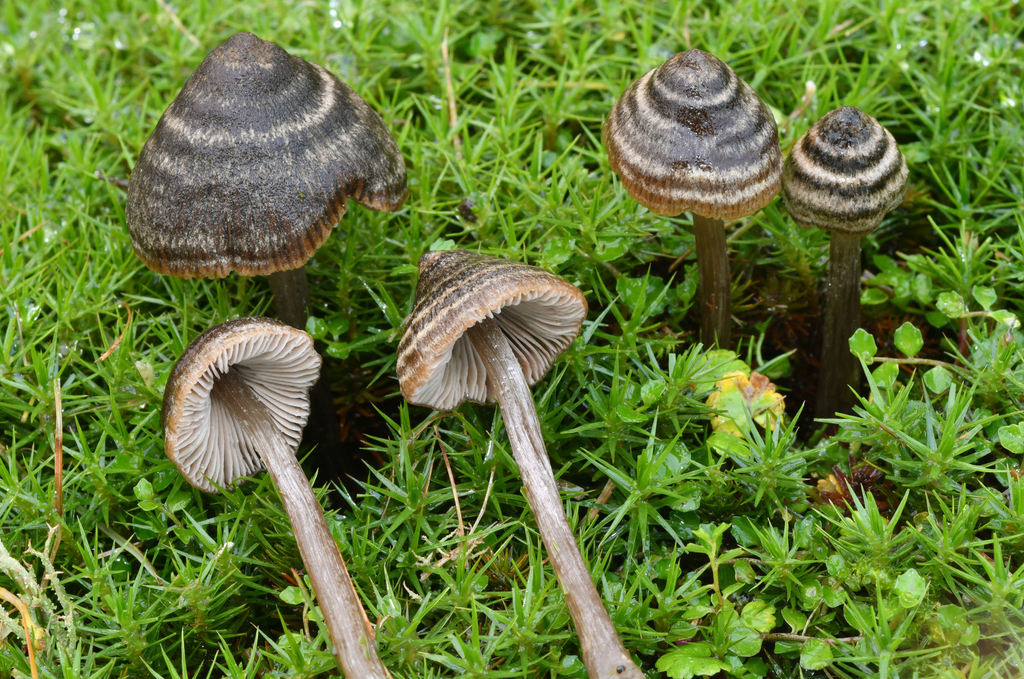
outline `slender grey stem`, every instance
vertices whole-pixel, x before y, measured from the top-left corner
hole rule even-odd
[[[279,494],[289,518],[300,552],[330,634],[336,659],[347,678],[390,679],[389,674],[377,656],[370,626],[339,551],[326,523],[320,506],[301,467],[284,438],[274,425],[270,413],[236,372],[229,370],[214,383],[212,395],[226,406],[254,443]]]
[[[540,425],[531,395],[520,365],[498,324],[489,319],[470,327],[467,334],[486,366],[489,391],[495,394],[500,407],[514,457],[522,478],[527,499],[533,512],[551,564],[562,586],[568,607],[579,637],[584,661],[590,679],[643,679],[643,675],[624,647],[598,593],[581,555],[565,515],[543,439]]]
[[[700,339],[706,348],[719,347],[728,350],[731,342],[731,292],[730,269],[723,221],[693,214],[693,221],[698,269],[701,329]]]
[[[310,391],[310,418],[303,436],[305,443],[315,446],[314,460],[322,475],[334,480],[365,471],[361,464],[353,464],[350,456],[341,453],[340,429],[329,386],[321,375]],[[310,300],[306,270],[303,266],[293,270],[276,272],[269,275],[268,280],[274,299],[275,309],[278,319],[297,329],[304,330],[308,319],[308,308]]]
[[[838,413],[850,413],[854,402],[853,390],[859,385],[861,371],[858,359],[850,352],[849,339],[860,326],[860,237],[841,234],[833,231],[831,235],[826,315],[816,411],[817,417],[831,417]]]
[[[309,292],[305,265],[296,269],[276,272],[269,275],[268,280],[274,299],[275,309],[278,319],[297,329],[304,330],[308,318]]]

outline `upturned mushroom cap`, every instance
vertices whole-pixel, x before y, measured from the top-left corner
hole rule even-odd
[[[612,170],[620,174],[623,185],[633,199],[658,214],[675,215],[687,211],[709,218],[725,220],[748,216],[768,204],[779,190],[782,159],[776,123],[769,107],[729,66],[712,55],[696,48],[676,55],[632,84],[616,102],[601,131]]]
[[[853,236],[865,235],[875,230],[886,213],[898,206],[905,196],[908,171],[907,164],[892,135],[872,117],[853,107],[842,107],[823,116],[799,139],[786,160],[783,173],[781,194],[789,215],[802,227],[815,227]]]
[[[309,389],[318,379],[321,362],[309,335],[272,319],[264,318],[240,318],[216,326],[197,337],[177,361],[166,384],[162,411],[166,454],[191,484],[207,492],[215,492],[238,479],[263,469],[263,463],[249,438],[224,407],[211,394],[215,380],[230,369],[238,374],[270,412],[278,429],[294,450],[298,447],[309,412]]]
[[[545,376],[555,359],[577,336],[589,309],[581,290],[559,277],[536,267],[461,250],[428,252],[421,257],[415,304],[399,346],[397,368],[402,393],[409,402],[442,410],[455,408],[466,399],[483,404],[495,397],[488,391],[484,363],[464,331],[486,318],[493,318],[505,334],[529,384],[533,385]]]
[[[164,113],[142,151],[131,176],[127,201],[127,221],[136,253],[151,270],[180,277],[223,277],[233,270],[242,275],[266,274],[301,267],[324,241],[345,210],[348,197],[374,210],[396,211],[408,196],[405,165],[400,151],[380,116],[333,74],[251,34],[239,33],[208,54]]]

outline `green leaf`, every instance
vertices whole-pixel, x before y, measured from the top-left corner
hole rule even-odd
[[[284,603],[294,606],[302,605],[304,602],[299,588],[295,586],[288,586],[280,592],[279,596]]]
[[[762,637],[758,632],[742,625],[733,629],[729,636],[729,653],[741,657],[750,657],[756,655],[760,652],[762,644]]]
[[[851,352],[856,356],[866,362],[871,360],[877,352],[877,346],[873,337],[861,327],[849,338],[849,344]]]
[[[878,385],[888,387],[892,387],[895,381],[898,376],[899,370],[898,364],[890,362],[884,362],[879,367],[872,371],[872,376]]]
[[[1000,427],[998,433],[999,443],[1005,448],[1011,452],[1017,454],[1024,453],[1024,433],[1021,429],[1019,424],[1015,424]]]
[[[894,341],[897,348],[906,356],[912,358],[923,348],[923,339],[921,331],[915,326],[908,321],[899,327],[894,334]]]
[[[722,432],[715,432],[707,439],[708,446],[719,453],[725,455],[735,455],[744,459],[749,458],[750,454],[749,448],[743,439],[738,438],[734,435]]]
[[[659,378],[648,381],[641,387],[641,397],[646,408],[649,407],[658,401],[665,391],[667,385],[664,379]]]
[[[309,316],[305,326],[305,332],[315,339],[322,340],[326,335],[328,330],[327,325],[322,319],[314,316]]]
[[[691,679],[695,676],[711,676],[722,671],[730,671],[731,665],[711,657],[712,650],[708,642],[694,642],[663,655],[656,663],[656,669],[667,674],[670,679]]]
[[[449,239],[437,238],[429,247],[429,251],[439,251],[452,250],[457,248],[457,245],[454,240]]]
[[[952,292],[946,292],[939,295],[936,304],[937,308],[946,316],[950,318],[960,318],[965,312],[964,302],[962,297],[958,293]]]
[[[804,613],[789,607],[787,607],[782,610],[782,616],[786,623],[790,625],[792,632],[796,634],[800,634],[807,623],[808,618]]]
[[[937,366],[927,371],[923,376],[924,382],[928,389],[932,392],[938,394],[945,392],[950,386],[952,382],[952,378],[948,371],[941,366]]]
[[[996,292],[991,287],[983,286],[975,286],[972,291],[972,295],[977,302],[986,310],[990,310],[992,306],[997,300]]]
[[[153,500],[155,494],[151,483],[145,478],[143,478],[138,481],[133,490],[135,497],[142,501],[149,501]]]
[[[898,577],[896,581],[895,591],[900,601],[901,605],[906,608],[910,608],[919,604],[923,599],[927,590],[928,583],[913,567]]]
[[[830,665],[833,657],[831,645],[824,641],[819,639],[809,639],[801,645],[800,656],[800,663],[803,668],[809,670],[820,670]]]
[[[746,561],[736,561],[734,565],[734,571],[737,582],[748,584],[755,582],[756,578],[756,575],[751,565]]]
[[[844,580],[850,575],[850,569],[842,555],[838,554],[831,554],[826,560],[826,567],[830,576],[838,580]]]
[[[1020,323],[1016,315],[1006,310],[999,310],[991,312],[991,317],[995,319],[996,321],[1005,325],[1011,330],[1020,327]]]
[[[741,624],[759,632],[766,633],[770,632],[776,625],[775,608],[760,600],[754,600],[744,606],[741,616]]]
[[[861,291],[860,304],[863,306],[868,306],[881,304],[886,302],[889,298],[887,294],[884,291],[877,288],[866,287]]]

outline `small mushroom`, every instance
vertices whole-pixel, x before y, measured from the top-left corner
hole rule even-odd
[[[731,330],[731,286],[723,221],[751,215],[769,203],[778,191],[782,160],[776,123],[769,107],[728,65],[702,50],[692,49],[676,55],[630,85],[615,104],[601,131],[612,171],[620,173],[622,184],[633,199],[658,214],[673,216],[688,210],[693,215],[700,290],[701,340],[707,346],[729,347]]]
[[[397,370],[403,395],[412,403],[443,410],[453,409],[466,400],[482,403],[498,400],[514,457],[550,561],[559,580],[579,637],[584,660],[590,679],[643,678],[624,647],[587,570],[564,512],[529,387],[545,376],[557,356],[576,338],[587,313],[586,300],[578,289],[561,278],[535,267],[465,251],[454,250],[430,252],[421,257],[415,305],[399,346]]]
[[[333,74],[249,33],[238,33],[207,55],[163,115],[142,150],[131,176],[126,207],[127,222],[136,254],[151,270],[184,278],[223,277],[234,271],[244,276],[269,275],[279,317],[294,327],[305,327],[308,297],[304,264],[326,240],[345,210],[348,197],[374,210],[397,211],[408,195],[405,167],[401,152],[380,116]]]
[[[872,117],[853,107],[842,107],[824,115],[797,141],[785,163],[782,179],[781,196],[789,214],[798,225],[831,231],[827,304],[816,413],[818,417],[830,417],[839,412],[849,412],[853,402],[853,390],[859,382],[860,365],[849,349],[848,340],[860,326],[860,237],[875,231],[886,213],[901,204],[906,191],[907,164],[892,135]]]
[[[310,336],[277,321],[264,318],[241,318],[216,326],[195,339],[174,366],[166,387],[162,412],[166,453],[190,484],[211,493],[265,467],[281,497],[334,646],[335,658],[347,677],[390,678],[376,654],[372,630],[318,502],[295,455],[309,412],[308,390],[318,379],[321,362]]]

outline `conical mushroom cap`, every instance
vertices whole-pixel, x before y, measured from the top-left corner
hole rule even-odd
[[[162,414],[166,454],[190,483],[204,491],[213,492],[265,467],[249,437],[223,404],[211,394],[215,381],[230,369],[238,374],[270,412],[278,429],[294,451],[298,447],[309,413],[309,390],[318,379],[321,361],[308,334],[269,318],[240,318],[214,327],[194,339],[173,368],[165,389]]]
[[[687,211],[709,218],[726,220],[747,216],[768,204],[778,191],[782,160],[777,128],[771,110],[729,66],[712,55],[696,48],[676,55],[632,84],[616,102],[601,131],[612,170],[620,174],[622,183],[632,198],[657,214],[674,215]]]
[[[908,171],[907,164],[892,135],[872,117],[853,107],[843,107],[830,112],[821,118],[797,141],[785,163],[782,180],[781,194],[789,215],[802,227],[815,227],[848,235],[864,235],[875,230],[886,213],[898,206],[905,196]]]
[[[347,197],[373,209],[391,211],[400,208],[408,193],[403,157],[383,121],[360,97],[331,73],[251,34],[240,32],[209,53],[165,112],[142,151],[131,176],[127,202],[127,221],[136,253],[153,271],[183,277],[223,277],[233,270],[242,275],[266,274],[301,267],[325,240],[346,209]]]
[[[495,397],[487,390],[485,364],[464,331],[488,317],[499,324],[520,364],[528,384],[532,385],[544,377],[555,359],[576,337],[587,314],[587,303],[580,290],[560,277],[536,267],[461,250],[428,252],[420,259],[416,301],[398,349],[397,371],[402,393],[409,402],[442,410],[455,408],[466,399],[483,404]]]

